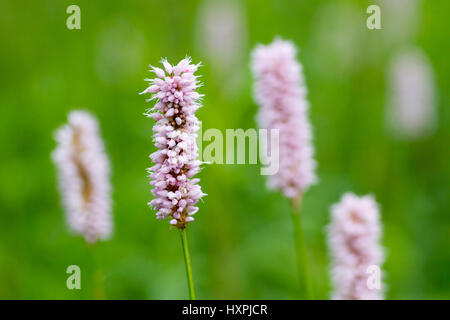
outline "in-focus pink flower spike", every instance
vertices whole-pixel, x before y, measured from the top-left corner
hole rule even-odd
[[[311,128],[307,113],[308,109],[308,103],[306,99],[306,89],[302,73],[302,66],[296,60],[296,49],[292,42],[276,38],[271,44],[257,46],[252,55],[252,68],[255,80],[254,94],[256,102],[260,105],[259,118],[260,127],[270,129],[279,129],[279,172],[269,177],[269,187],[282,190],[285,196],[292,199],[299,197],[311,185],[317,181],[315,171],[316,163],[313,157],[315,151],[311,142],[312,138]]]
[[[190,58],[185,58],[176,65],[171,65],[166,59],[162,60],[163,68],[150,67],[157,77],[153,79],[146,79],[151,85],[141,93],[149,93],[153,96],[146,101],[156,100],[155,106],[148,111],[147,115],[156,121],[153,131],[155,132],[153,141],[158,150],[150,156],[155,165],[149,169],[151,184],[155,188],[151,191],[156,198],[148,204],[157,210],[156,215],[158,219],[170,218],[170,224],[180,229],[184,229],[188,223],[194,220],[193,215],[198,211],[197,202],[205,195],[198,184],[199,180],[193,177],[200,171],[201,161],[196,160],[198,154],[196,140],[200,122],[194,114],[200,106],[201,95],[195,91],[199,86],[195,72],[199,65],[192,64]]]
[[[328,234],[329,246],[332,259],[332,279],[334,286],[333,299],[342,300],[383,300],[383,289],[381,267],[383,260],[383,250],[380,245],[381,227],[378,205],[372,196],[358,197],[351,193],[345,193],[338,204],[333,205],[331,209],[331,222],[328,228]]]
[[[55,138],[58,144],[52,155],[53,160],[57,167],[59,175],[59,182],[69,228],[74,232],[83,236],[87,242],[93,243],[100,239],[105,240],[110,237],[112,230],[111,207],[109,173],[109,162],[104,150],[103,142],[99,135],[97,119],[89,113],[82,111],[72,111],[68,117],[68,124],[63,125],[56,133]]]

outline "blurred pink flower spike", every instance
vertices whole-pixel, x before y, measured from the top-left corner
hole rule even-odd
[[[75,233],[83,236],[87,242],[93,243],[100,239],[105,240],[110,237],[112,230],[111,207],[109,173],[109,162],[104,150],[103,142],[99,135],[97,119],[89,113],[82,111],[72,111],[68,117],[68,123],[57,130],[55,137],[58,144],[52,155],[53,160],[57,167],[59,176],[59,182],[69,228]]]
[[[332,281],[334,286],[333,299],[340,300],[383,300],[383,289],[381,267],[383,260],[383,250],[379,243],[381,232],[380,218],[378,206],[372,196],[358,197],[351,193],[345,193],[338,204],[333,205],[331,209],[331,222],[328,228],[328,234],[329,246],[332,259]]]
[[[413,48],[402,52],[395,56],[390,66],[388,82],[388,98],[387,121],[390,129],[396,137],[407,140],[413,140],[426,137],[434,133],[437,125],[437,119],[434,72],[430,63],[425,53],[418,48]]]
[[[260,108],[258,117],[261,128],[270,129],[279,129],[279,157],[280,161],[278,173],[269,177],[269,187],[282,190],[285,196],[292,199],[298,197],[311,185],[317,181],[315,171],[316,163],[313,157],[314,151],[312,140],[311,126],[308,117],[308,103],[306,99],[306,88],[302,73],[302,66],[296,60],[296,49],[292,42],[277,38],[270,45],[258,45],[252,53],[252,68],[255,80],[254,97]]]

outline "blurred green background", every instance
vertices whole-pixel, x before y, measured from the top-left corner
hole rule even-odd
[[[408,5],[417,4],[417,12],[401,11],[393,15],[385,1],[317,0],[302,1],[252,0],[235,2],[234,25],[220,40],[215,34],[214,23],[221,18],[204,18],[212,1],[86,1],[3,1],[0,13],[0,146],[0,299],[92,299],[93,258],[83,239],[68,234],[50,155],[54,148],[53,131],[65,121],[68,111],[78,108],[91,110],[98,118],[112,165],[114,236],[110,241],[100,243],[94,250],[103,268],[107,297],[113,299],[187,299],[187,287],[178,231],[169,229],[168,221],[157,221],[147,205],[151,195],[145,169],[151,165],[148,155],[154,150],[151,139],[153,121],[142,114],[150,106],[138,93],[145,88],[144,78],[149,77],[148,64],[157,65],[162,56],[175,63],[187,54],[204,65],[199,71],[203,80],[204,107],[197,112],[205,128],[254,128],[257,107],[253,101],[249,57],[252,48],[258,43],[269,43],[277,35],[293,40],[298,47],[309,91],[310,117],[313,124],[319,182],[305,194],[303,206],[305,231],[316,298],[327,299],[331,290],[325,228],[329,221],[329,209],[346,190],[361,194],[373,193],[381,206],[387,260],[385,266],[388,299],[450,299],[450,165],[450,122],[449,1],[407,1]],[[214,165],[206,165],[200,175],[202,188],[207,194],[188,232],[197,296],[202,299],[295,299],[297,290],[293,238],[288,202],[281,194],[267,190],[258,165]],[[438,120],[435,132],[430,136],[413,141],[402,141],[391,136],[385,125],[386,78],[388,62],[397,51],[408,45],[418,46],[426,53],[435,72]],[[73,264],[81,266],[82,290],[66,289],[66,267]],[[370,3],[381,6],[382,30],[368,30],[366,8]],[[66,9],[72,3],[81,7],[81,30],[68,30]]]

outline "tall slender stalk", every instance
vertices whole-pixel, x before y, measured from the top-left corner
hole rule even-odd
[[[106,300],[106,295],[104,286],[103,273],[102,269],[98,266],[96,267],[94,278],[94,292],[93,292],[95,301],[96,300]]]
[[[192,274],[192,270],[191,265],[189,253],[187,240],[186,233],[186,229],[185,228],[181,229],[180,228],[180,233],[183,251],[184,255],[186,270],[187,279],[189,291],[189,294],[190,300],[196,300],[194,286]]]
[[[92,293],[95,300],[106,300],[106,295],[104,285],[103,277],[103,273],[100,262],[99,261],[95,244],[93,244],[89,246],[89,248],[91,253],[93,272],[93,289]]]
[[[301,195],[297,198],[292,200],[291,205],[291,216],[293,224],[294,232],[294,239],[296,252],[297,266],[298,275],[299,279],[300,293],[300,298],[308,300],[312,298],[312,291],[308,263],[306,247],[303,232],[300,209],[301,201]]]

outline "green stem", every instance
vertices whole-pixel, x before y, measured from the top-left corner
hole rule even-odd
[[[103,280],[103,272],[98,258],[96,247],[95,245],[89,245],[91,253],[93,270],[93,298],[96,300],[104,300],[107,298],[106,297]]]
[[[190,300],[196,300],[194,286],[192,274],[192,270],[191,266],[189,253],[187,240],[186,233],[186,229],[184,228],[180,230],[180,233],[183,250],[186,268],[187,281],[188,281],[189,294]]]
[[[292,206],[291,215],[293,224],[295,245],[297,262],[297,268],[299,280],[300,290],[300,297],[307,300],[311,298],[312,293],[311,288],[310,276],[308,267],[308,263],[306,247],[303,232],[300,210],[299,211],[300,203],[300,196],[298,199],[294,199],[291,204]]]

